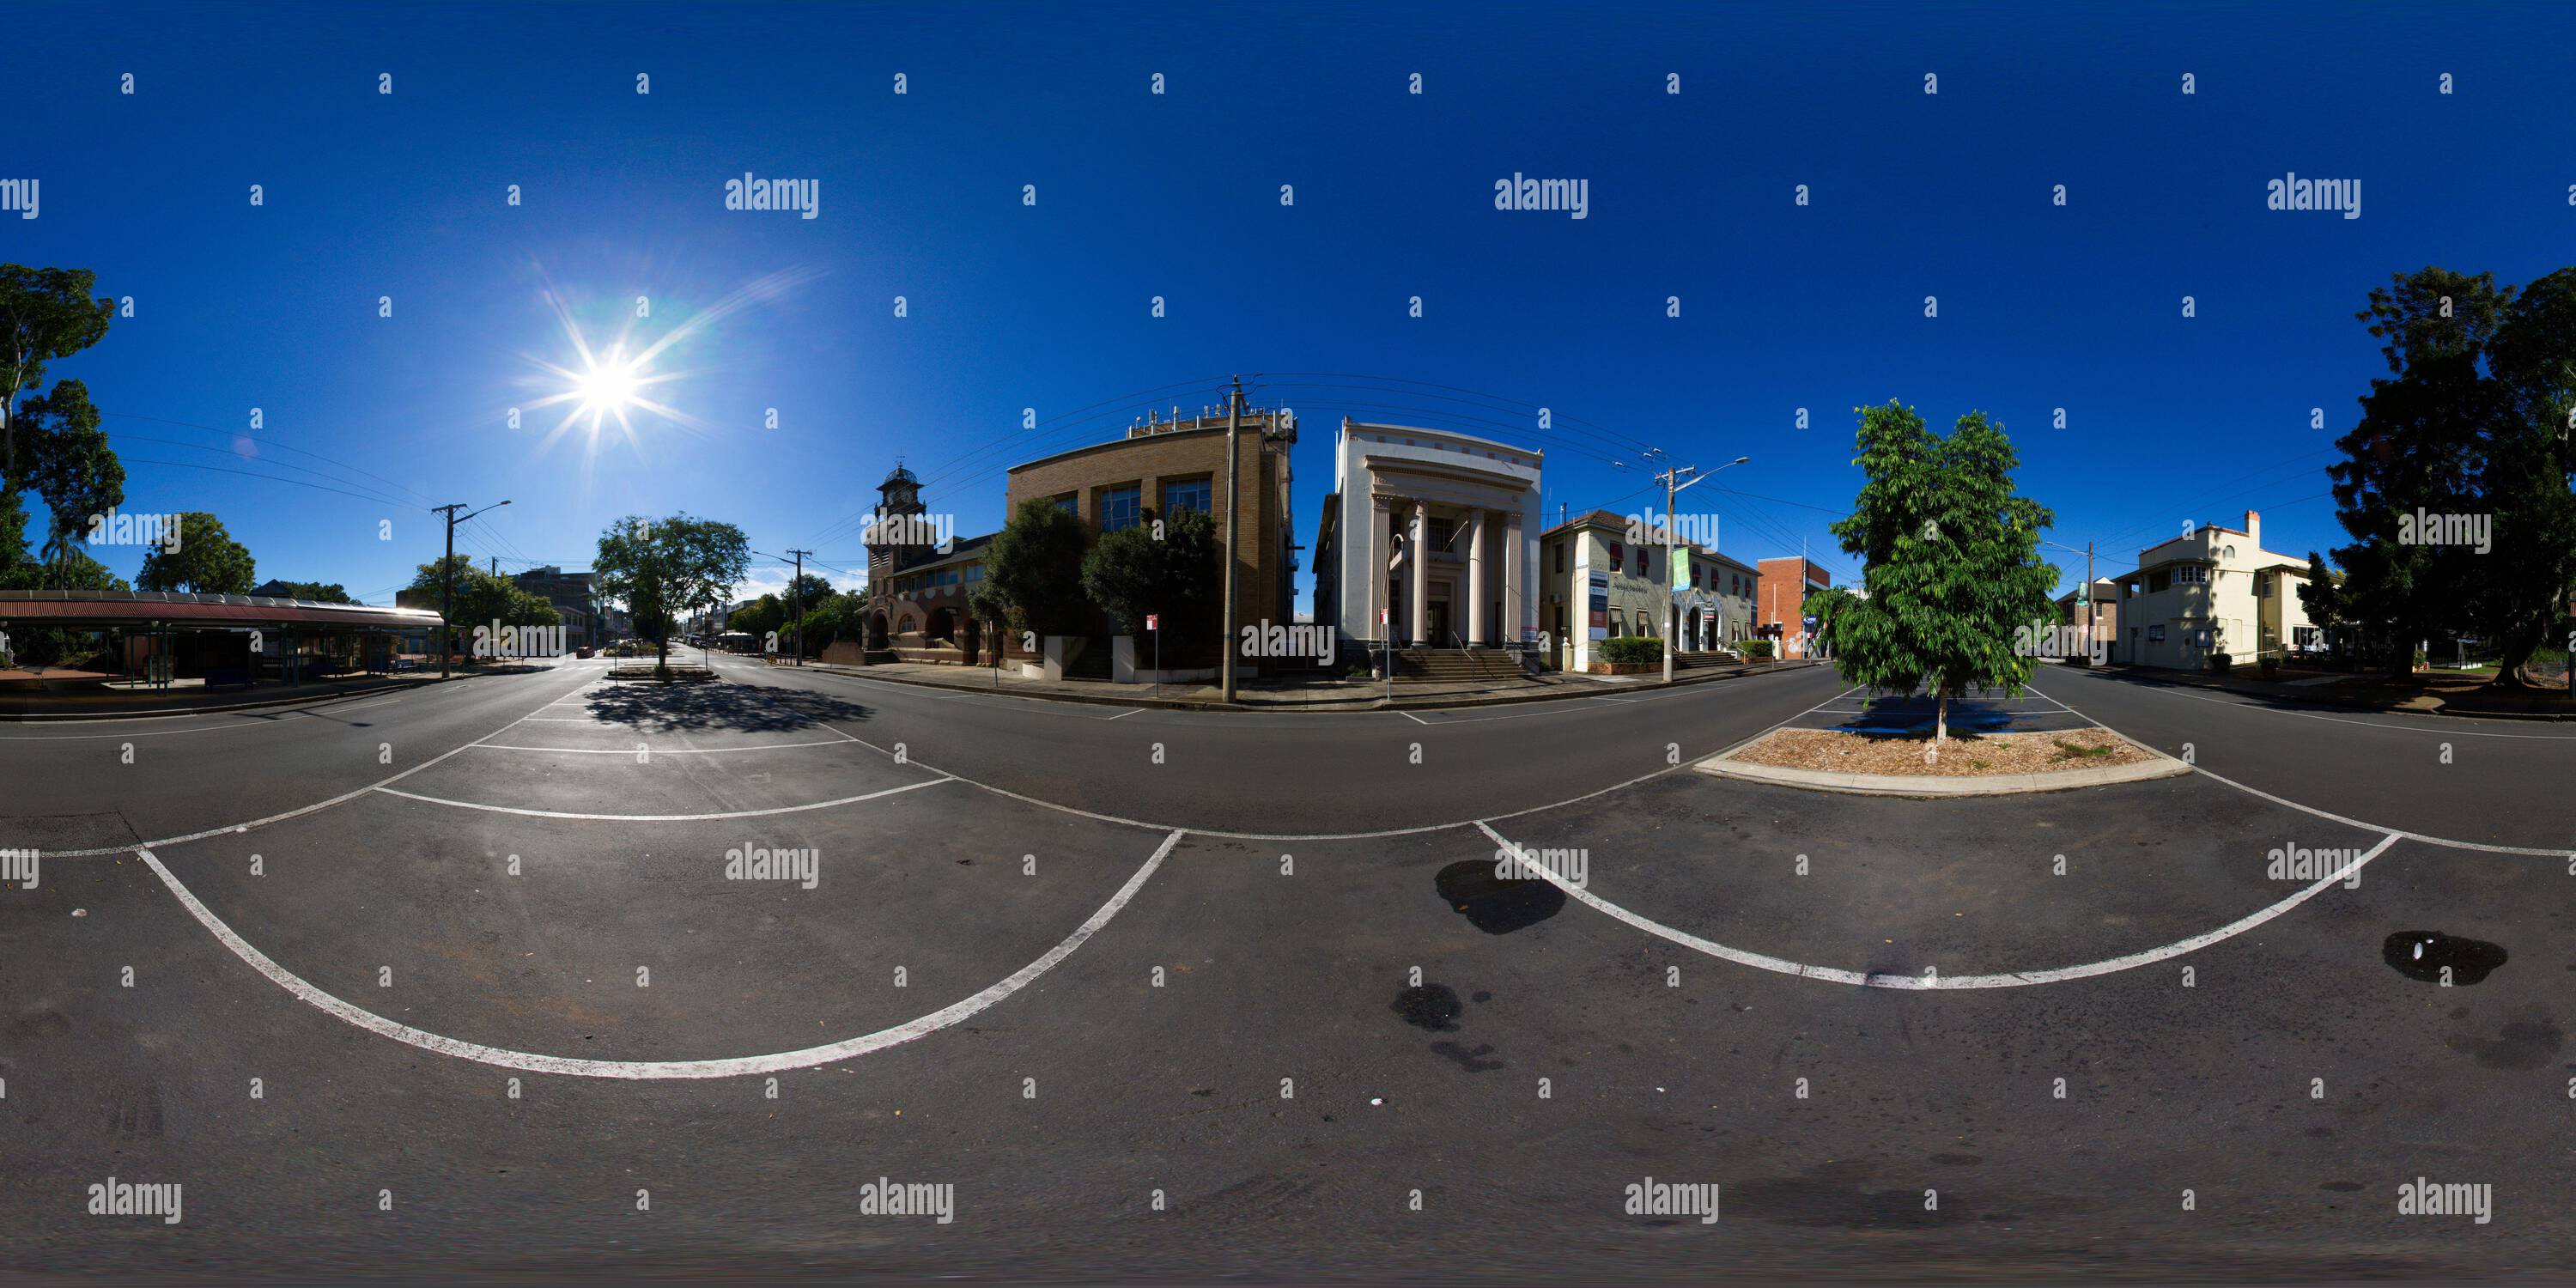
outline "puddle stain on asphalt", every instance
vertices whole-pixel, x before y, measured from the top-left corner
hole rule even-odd
[[[2402,931],[2388,936],[2383,945],[2383,961],[2398,972],[2418,981],[2456,986],[2475,985],[2508,960],[2508,952],[2499,945],[2480,940],[2452,937],[2437,931]]]
[[[1435,888],[1452,909],[1464,915],[1473,926],[1489,934],[1508,934],[1556,915],[1567,903],[1564,892],[1547,879],[1498,879],[1492,859],[1465,860],[1443,867],[1435,878]]]

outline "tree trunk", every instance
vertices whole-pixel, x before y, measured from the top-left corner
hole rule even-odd
[[[2500,688],[2522,691],[2538,688],[2522,671],[2539,645],[2547,629],[2546,621],[2535,621],[2529,626],[2506,635],[2502,642],[2502,651],[2495,684]]]
[[[1947,694],[1945,686],[1939,692],[1936,698],[1936,729],[1935,754],[1946,740],[1946,714]]]

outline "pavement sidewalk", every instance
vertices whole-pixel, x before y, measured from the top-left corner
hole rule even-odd
[[[1609,696],[1663,687],[1659,675],[1604,677],[1545,672],[1536,677],[1512,681],[1396,682],[1390,702],[1385,681],[1331,678],[1240,682],[1235,703],[1224,703],[1219,686],[1207,683],[1130,685],[1098,681],[1029,679],[990,668],[918,663],[887,663],[857,666],[808,662],[803,668],[926,687],[1128,707],[1283,712],[1372,711],[1456,707]],[[1818,661],[1798,660],[1696,669],[1676,675],[1676,687],[1821,665]]]
[[[100,690],[58,691],[0,690],[0,722],[31,722],[122,719],[270,708],[339,700],[360,695],[406,690],[441,683],[438,673],[432,669],[416,673],[353,676],[309,681],[298,685],[269,682],[246,688],[119,692]],[[518,672],[524,666],[456,672],[456,679]]]

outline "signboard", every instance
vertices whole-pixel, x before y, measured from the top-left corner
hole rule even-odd
[[[1158,624],[1159,614],[1148,614],[1146,618],[1146,626],[1149,632],[1158,631],[1159,628]]]
[[[1589,619],[1589,638],[1599,640],[1608,638],[1610,633],[1609,610],[1609,573],[1596,570],[1588,573]]]
[[[1691,548],[1687,543],[1667,545],[1666,549],[1669,568],[1668,583],[1673,590],[1679,591],[1693,588]]]

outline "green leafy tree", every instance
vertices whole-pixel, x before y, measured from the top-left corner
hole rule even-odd
[[[1026,500],[987,547],[985,583],[1013,609],[1023,628],[1044,635],[1078,634],[1088,628],[1094,607],[1083,595],[1082,576],[1087,534],[1081,519],[1049,500]]]
[[[2520,289],[2507,307],[2488,350],[2493,416],[2474,481],[2493,524],[2492,547],[2469,605],[2481,629],[2500,644],[2499,686],[2514,688],[2534,687],[2524,669],[2563,616],[2571,587],[2576,585],[2576,471],[2576,268],[2562,268]]]
[[[433,603],[449,602],[450,631],[470,634],[474,627],[497,623],[504,626],[552,626],[561,624],[561,614],[550,602],[518,586],[514,581],[475,564],[470,556],[457,554],[418,565],[409,589],[427,595]],[[320,587],[312,583],[288,583],[297,592],[309,589],[338,593],[339,586]],[[298,593],[297,598],[313,597]],[[344,597],[336,602],[350,602]]]
[[[1855,462],[1867,476],[1851,515],[1831,528],[1845,551],[1861,558],[1866,596],[1830,605],[1836,643],[1833,659],[1843,679],[1877,693],[1927,692],[1936,697],[1935,757],[1947,738],[1947,703],[1973,687],[2018,693],[2034,662],[2016,645],[2029,625],[2048,616],[2059,570],[2038,557],[2039,533],[2054,520],[2050,510],[2012,492],[2016,454],[2001,428],[1977,411],[1961,417],[1948,437],[1934,436],[1912,409],[1892,403],[1861,411]]]
[[[131,588],[125,579],[114,575],[110,569],[76,546],[68,548],[50,565],[44,569],[44,579],[60,589],[96,591],[127,591]]]
[[[88,349],[105,336],[113,310],[112,300],[93,297],[95,274],[86,269],[34,268],[17,264],[0,264],[0,443],[0,487],[16,489],[21,462],[16,435],[18,395],[40,384],[47,362]]]
[[[2393,377],[2373,379],[2359,423],[2336,442],[2347,458],[2327,467],[2341,525],[2355,541],[2334,551],[2334,562],[2347,573],[2337,598],[2349,617],[2374,635],[2394,679],[2410,677],[2416,643],[2459,621],[2459,606],[2480,594],[2486,569],[2473,549],[2408,539],[2414,515],[2470,514],[2485,511],[2478,489],[2487,433],[2498,412],[2497,391],[2480,366],[2514,292],[2495,287],[2491,275],[2470,275],[2432,267],[2393,277],[2391,287],[2374,290],[2359,317],[2378,338]]]
[[[632,515],[619,520],[600,536],[593,571],[600,596],[623,604],[640,632],[657,643],[657,672],[667,679],[669,638],[678,617],[696,606],[712,602],[743,579],[751,556],[746,537],[735,525],[680,514],[655,521]]]
[[[1086,596],[1110,615],[1124,635],[1142,636],[1148,614],[1163,615],[1162,630],[1167,640],[1202,641],[1212,636],[1222,583],[1215,521],[1207,513],[1193,510],[1107,534],[1082,558],[1081,585]]]
[[[785,603],[776,594],[763,594],[749,606],[730,615],[726,630],[742,632],[764,640],[773,633],[780,631],[785,619]]]
[[[353,604],[357,602],[337,583],[328,584],[306,581],[272,581],[261,584],[279,596],[322,603]]]
[[[1025,627],[1015,624],[1016,609],[991,581],[989,575],[975,582],[967,597],[967,607],[970,617],[987,625],[986,638],[989,642],[984,657],[992,665],[998,667],[1014,634]]]
[[[150,591],[245,595],[255,583],[255,563],[247,549],[233,539],[213,513],[185,512],[177,516],[177,550],[161,544],[150,548],[134,584],[141,590]]]
[[[1810,592],[1802,606],[1802,616],[1813,616],[1817,622],[1815,633],[1817,645],[1830,653],[1837,621],[1860,600],[1847,587],[1833,586]]]
[[[90,403],[86,385],[78,380],[57,381],[51,393],[23,400],[14,424],[21,443],[22,476],[48,508],[49,516],[42,554],[47,563],[58,562],[94,516],[103,515],[123,502],[125,472],[100,425],[100,412]]]
[[[2335,628],[2347,621],[2341,594],[2340,580],[2319,553],[2312,550],[2308,555],[2308,572],[2297,588],[2297,594],[2310,623],[2318,632],[2321,640],[2332,640]]]

